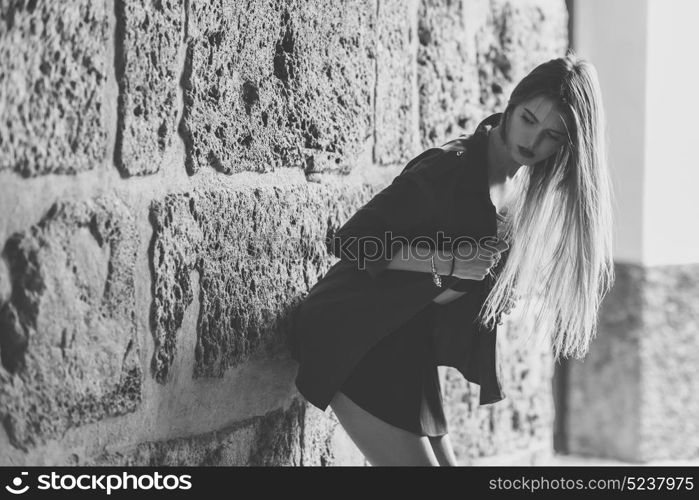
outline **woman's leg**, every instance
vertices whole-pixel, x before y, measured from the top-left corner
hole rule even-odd
[[[443,466],[457,466],[459,465],[454,454],[449,435],[447,434],[442,436],[428,437],[434,453],[437,458],[440,465]]]
[[[343,393],[338,391],[330,403],[331,408],[347,433],[370,463],[374,466],[439,466],[439,462],[427,438],[393,426],[377,418],[357,405]]]

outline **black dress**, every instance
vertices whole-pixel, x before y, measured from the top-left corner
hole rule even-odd
[[[342,386],[340,390],[355,403],[371,414],[396,427],[424,436],[439,436],[448,433],[447,423],[443,409],[443,403],[437,364],[430,340],[429,333],[436,309],[442,306],[432,302],[412,318],[384,338],[367,353]]]
[[[325,410],[336,391],[341,391],[365,410],[392,425],[423,436],[438,436],[447,433],[437,366],[454,366],[467,380],[480,385],[480,405],[504,400],[496,363],[496,326],[486,328],[474,320],[494,281],[489,277],[482,281],[443,277],[443,288],[435,287],[430,273],[386,270],[395,249],[384,243],[379,259],[358,238],[375,237],[381,239],[387,231],[411,240],[420,236],[444,249],[444,238],[472,237],[477,240],[497,235],[495,208],[490,199],[485,159],[488,129],[500,122],[498,114],[483,120],[473,135],[424,152],[409,162],[401,174],[343,225],[329,242],[330,251],[340,259],[312,288],[296,312],[291,337],[293,356],[300,364],[295,383],[300,393],[319,409]],[[431,301],[447,288],[468,292],[463,296],[444,305]],[[495,276],[507,257],[506,251],[494,272]]]

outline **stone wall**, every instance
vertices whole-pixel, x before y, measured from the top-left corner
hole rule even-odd
[[[297,367],[289,355],[287,336],[292,310],[335,260],[323,245],[325,237],[400,172],[405,162],[423,149],[470,131],[481,118],[503,109],[513,84],[537,64],[565,53],[567,14],[563,0],[411,0],[210,2],[200,0],[39,2],[0,1],[0,332],[0,465],[128,464],[287,465],[364,464],[364,460],[329,410],[324,413],[304,402],[293,386]],[[477,389],[451,370],[444,370],[447,409],[460,460],[467,462],[524,457],[528,462],[551,449],[552,413],[549,360],[543,350],[508,348],[507,339],[517,332],[505,330],[500,358],[508,400],[492,407],[477,407]]]
[[[696,360],[699,355],[699,285],[699,265],[646,266],[631,264],[616,264],[617,283],[604,302],[601,312],[598,338],[585,361],[570,362],[570,384],[567,398],[568,412],[566,423],[569,451],[581,455],[600,456],[641,463],[653,460],[696,459],[699,455],[699,404],[695,389],[699,375]]]

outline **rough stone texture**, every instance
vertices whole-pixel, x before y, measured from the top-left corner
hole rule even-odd
[[[138,242],[131,214],[117,198],[110,197],[81,202],[56,203],[40,222],[25,232],[13,235],[6,243],[3,255],[11,270],[12,291],[11,300],[0,307],[0,349],[2,356],[0,395],[0,417],[9,436],[15,446],[24,448],[41,443],[46,438],[59,437],[65,429],[106,417],[133,411],[141,399],[141,372],[135,322],[134,267]]]
[[[440,144],[450,137],[471,131],[468,127],[473,127],[480,111],[478,100],[479,93],[476,44],[474,29],[483,30],[475,20],[486,17],[490,5],[486,0],[470,2],[461,1],[447,2],[440,0],[421,0],[418,17],[418,77],[420,120],[420,138],[424,148]]]
[[[646,267],[623,264],[616,264],[617,279],[615,286],[606,298],[601,312],[599,332],[584,362],[575,361],[570,363],[567,433],[570,453],[608,457],[637,462],[662,459],[699,458],[699,402],[696,397],[699,378],[696,360],[699,356],[699,340],[696,334],[699,326],[699,265]]]
[[[639,420],[640,387],[638,380],[641,374],[639,340],[639,331],[643,329],[642,267],[616,264],[616,283],[603,302],[599,318],[598,332],[585,359],[580,361],[568,360],[567,419],[565,426],[569,453],[630,459],[637,455]]]
[[[88,461],[87,465],[152,466],[318,466],[341,465],[366,465],[363,457],[357,448],[350,442],[331,411],[327,416],[307,403],[295,400],[289,409],[279,409],[263,416],[238,422],[233,426],[207,434],[162,442],[144,443],[132,448],[105,451],[102,455]]]
[[[9,268],[4,260],[0,259],[0,304],[7,302],[10,298],[11,291],[10,272]]]
[[[258,0],[252,9],[244,2],[232,2],[222,6],[208,2],[191,0],[188,7],[187,44],[184,84],[185,109],[180,126],[186,147],[188,172],[193,174],[207,165],[227,174],[247,170],[266,172],[279,167],[304,166],[308,172],[330,169],[348,170],[372,134],[375,73],[375,0],[325,2],[320,0],[283,2],[272,0]]]
[[[132,443],[90,461],[102,464],[336,464],[362,461],[335,420],[299,403],[286,409],[293,383],[287,380],[260,396],[256,390],[237,390],[236,416],[221,422],[221,407],[188,405],[186,401],[210,401],[227,383],[203,378],[244,374],[263,387],[289,359],[285,346],[289,315],[303,295],[331,265],[324,239],[381,188],[375,184],[354,184],[337,174],[379,171],[360,164],[372,156],[377,165],[404,162],[416,153],[412,145],[429,147],[471,129],[484,114],[503,109],[508,89],[536,63],[564,52],[566,11],[562,0],[424,0],[418,3],[407,0],[258,0],[251,2],[187,0],[48,3],[0,0],[0,175],[22,182],[14,172],[27,176],[86,171],[104,162],[106,137],[116,139],[114,160],[123,177],[159,172],[165,151],[177,163],[176,140],[184,141],[186,172],[210,171],[189,181],[161,171],[158,179],[124,180],[118,184],[135,197],[157,182],[158,198],[151,204],[152,241],[139,263],[151,262],[151,274],[134,276],[137,240],[130,213],[114,198],[69,202],[63,193],[113,189],[92,174],[51,186],[50,194],[38,192],[49,180],[27,182],[23,196],[62,200],[40,223],[7,241],[0,271],[0,446],[13,450],[12,460],[49,454],[92,458],[105,430],[111,443]],[[525,453],[531,459],[549,447],[551,411],[547,372],[550,360],[538,350],[506,347],[500,350],[508,400],[490,408],[477,408],[473,390],[456,372],[447,372],[446,404],[457,452],[465,463]],[[140,406],[142,386],[135,321],[150,316],[153,339],[152,375],[159,383]],[[281,168],[302,168],[313,183],[272,186],[272,181],[242,174],[240,187],[205,187],[221,180],[217,173],[266,172]],[[184,107],[175,137],[180,72]],[[144,416],[143,433],[121,438]],[[44,214],[36,208],[29,223],[17,223],[23,230]],[[135,305],[134,280],[146,300]],[[199,408],[169,419],[183,406]],[[295,176],[279,172],[280,185]],[[637,426],[643,429],[654,423],[655,415]],[[191,375],[200,378],[188,386],[182,381]],[[147,220],[140,220],[142,234],[148,234]],[[259,415],[227,428],[231,421]],[[192,396],[201,386],[206,398]],[[108,81],[113,65],[117,80]]]
[[[487,114],[504,110],[511,91],[519,80],[537,65],[564,54],[567,47],[567,12],[564,0],[460,0],[446,2],[442,0],[421,0],[419,17],[418,81],[420,96],[420,132],[423,147],[437,146],[463,133],[472,133],[476,123]]]
[[[551,380],[553,369],[552,357],[548,349],[534,343],[522,345],[516,341],[523,338],[530,325],[524,325],[515,308],[510,315],[504,317],[504,324],[498,328],[498,366],[505,399],[492,405],[478,406],[479,387],[465,380],[459,372],[452,368],[444,368],[444,405],[456,457],[463,464],[477,464],[486,457],[518,456],[519,465],[530,462],[534,463],[540,458],[545,459],[552,449],[554,414]]]
[[[107,31],[106,3],[87,0],[56,2],[48,0],[30,1],[0,0],[0,127],[0,170],[12,170],[26,177],[52,173],[70,174],[91,169],[100,164],[106,153],[106,133],[101,112],[103,90],[109,63],[105,59]]]
[[[642,404],[641,425],[640,457],[644,460],[660,458],[699,458],[699,366],[697,362],[699,353],[699,265],[656,267],[646,269],[643,311],[645,333],[641,338],[640,360],[643,368],[641,400]]]
[[[405,162],[418,153],[417,118],[417,70],[415,58],[416,50],[416,21],[415,2],[410,0],[378,0],[378,12],[376,74],[376,103],[374,162],[383,164]]]
[[[152,366],[156,380],[165,383],[176,349],[176,334],[181,325],[184,311],[193,300],[190,276],[193,270],[200,274],[200,310],[198,322],[195,376],[221,376],[228,367],[245,360],[253,353],[273,350],[285,340],[292,310],[300,299],[330,266],[325,240],[329,230],[334,230],[376,190],[370,186],[361,185],[356,189],[342,190],[340,186],[310,184],[306,186],[261,187],[237,190],[211,190],[169,195],[163,200],[153,202],[151,216],[154,229],[152,249],[154,291],[153,314],[156,345]]]
[[[307,172],[335,169],[345,172],[355,166],[361,150],[372,137],[373,128],[374,92],[376,76],[375,61],[376,0],[346,0],[330,3],[323,0],[301,0],[296,3],[285,32],[293,41],[293,50],[286,58],[290,73],[289,86],[293,96],[290,100],[290,123],[298,141],[303,141],[300,153]]]
[[[479,69],[480,103],[490,112],[503,110],[514,86],[536,66],[553,58],[563,56],[568,46],[568,35],[567,30],[568,14],[564,0],[496,0],[491,3],[491,10],[487,27],[476,35],[478,59],[476,65]],[[502,93],[498,92],[498,85],[503,89]],[[490,34],[490,39],[484,35]]]
[[[184,17],[184,0],[140,1],[116,0],[115,6],[117,30],[116,70],[119,87],[118,117],[115,158],[117,166],[123,176],[151,174],[160,169],[165,149],[170,145],[176,131],[176,118],[178,110],[177,91],[181,69],[178,64],[178,53],[182,44]]]

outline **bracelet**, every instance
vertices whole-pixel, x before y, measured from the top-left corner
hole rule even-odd
[[[434,260],[434,252],[431,256],[431,266],[432,278],[434,283],[437,287],[441,287],[442,285],[440,276],[437,274],[435,265]]]
[[[450,277],[454,275],[453,274],[455,267],[455,258],[452,252],[452,256],[451,269],[449,275]]]

